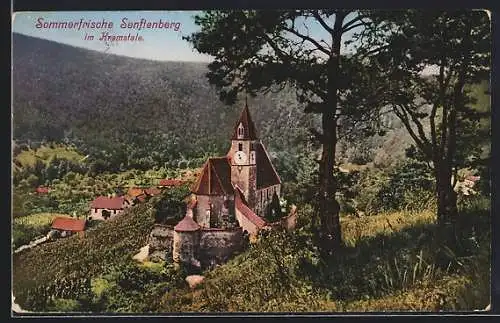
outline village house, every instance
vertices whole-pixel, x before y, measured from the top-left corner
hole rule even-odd
[[[264,219],[269,215],[278,215],[280,211],[279,199],[281,188],[281,181],[263,144],[259,139],[247,105],[246,104],[235,126],[228,153],[222,157],[209,158],[204,165],[201,172],[191,190],[192,194],[189,200],[185,216],[173,229],[160,225],[156,226],[151,235],[153,237],[158,236],[157,244],[171,251],[174,261],[178,263],[189,263],[196,266],[224,262],[234,252],[242,247],[244,236],[255,237],[260,230],[289,224],[294,221],[279,221],[275,223],[269,223]]]
[[[40,186],[36,188],[35,193],[42,195],[48,194],[50,191],[49,187]]]
[[[90,220],[105,220],[113,218],[122,213],[127,208],[132,204],[123,196],[108,197],[104,196],[100,196],[93,200],[91,204]]]
[[[176,179],[161,179],[159,182],[158,187],[162,188],[177,187],[185,184],[187,182],[182,180]]]
[[[159,189],[154,187],[150,188],[146,188],[132,187],[133,188],[129,188],[125,197],[130,204],[133,205],[147,201],[150,197],[155,196],[161,194],[162,191]]]
[[[66,237],[71,235],[77,233],[83,236],[86,224],[86,219],[79,219],[64,217],[56,217],[53,221],[51,226],[51,230],[48,235],[49,237],[54,238],[58,236],[62,237]]]

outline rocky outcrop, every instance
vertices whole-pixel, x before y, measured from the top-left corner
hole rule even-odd
[[[139,262],[143,262],[147,260],[149,256],[149,245],[147,245],[141,248],[139,253],[133,256],[133,259],[139,261]]]
[[[185,280],[188,284],[191,289],[193,289],[200,285],[204,280],[205,277],[200,275],[190,275],[185,278]]]

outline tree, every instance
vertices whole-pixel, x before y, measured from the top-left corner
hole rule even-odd
[[[404,124],[419,151],[432,167],[436,184],[436,194],[438,205],[438,222],[447,223],[457,218],[457,199],[452,180],[458,169],[474,160],[471,156],[477,155],[477,137],[475,133],[479,119],[490,116],[488,112],[481,112],[470,107],[474,100],[466,86],[487,79],[489,75],[491,40],[489,17],[485,11],[432,11],[410,10],[402,12],[369,12],[371,24],[356,37],[360,44],[359,52],[366,56],[370,64],[379,68],[378,86],[387,95],[377,103],[381,106],[389,106]],[[427,72],[434,67],[435,73]]]
[[[340,247],[342,242],[339,217],[339,205],[335,198],[337,186],[333,172],[335,162],[336,144],[338,140],[337,125],[341,115],[355,113],[341,104],[341,92],[348,96],[346,89],[351,88],[350,69],[357,66],[343,55],[341,61],[341,42],[344,34],[364,24],[364,17],[351,10],[291,10],[287,11],[207,11],[200,15],[195,16],[195,23],[202,29],[185,38],[200,52],[216,57],[209,65],[208,80],[218,88],[221,100],[227,103],[234,103],[239,92],[245,92],[253,96],[261,91],[265,93],[291,86],[295,88],[298,100],[306,105],[305,112],[321,114],[321,131],[312,128],[312,132],[322,146],[321,158],[319,162],[319,206],[317,212],[321,218],[320,245],[323,255],[328,255],[335,249]],[[314,34],[310,32],[313,27],[321,31]]]

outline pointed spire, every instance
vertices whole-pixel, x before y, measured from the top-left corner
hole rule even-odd
[[[232,135],[232,140],[257,140],[257,132],[249,111],[247,97],[245,97],[245,106],[242,111],[239,119],[234,128],[233,137]],[[242,138],[237,136],[238,132],[238,128],[240,124],[243,126],[244,134]]]

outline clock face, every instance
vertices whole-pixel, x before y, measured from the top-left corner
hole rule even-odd
[[[245,163],[247,159],[246,154],[242,151],[237,151],[234,156],[235,165],[236,164],[240,164],[238,165]]]

